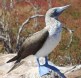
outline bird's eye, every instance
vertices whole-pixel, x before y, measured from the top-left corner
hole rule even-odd
[[[57,9],[55,9],[55,12],[57,12]]]
[[[55,9],[54,14],[56,17],[57,13],[57,9]]]
[[[52,12],[50,16],[53,17],[57,15],[57,9],[55,9],[54,12]]]

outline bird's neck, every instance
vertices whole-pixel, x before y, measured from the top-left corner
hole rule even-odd
[[[60,21],[59,21],[55,18],[47,17],[45,18],[46,26],[46,30],[47,28],[50,35],[56,34],[56,33],[58,29],[61,30],[61,25]]]
[[[54,24],[56,24],[58,20],[56,19],[58,18],[52,18],[48,16],[45,18],[46,27],[47,26],[48,27],[53,26],[57,26]]]

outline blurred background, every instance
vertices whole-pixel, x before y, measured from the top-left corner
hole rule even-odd
[[[62,35],[62,39],[58,46],[54,50],[49,56],[49,59],[55,63],[55,64],[63,66],[65,65],[69,65],[80,64],[81,62],[81,4],[80,0],[0,0],[0,35],[4,36],[5,37],[9,37],[11,41],[10,42],[10,43],[13,49],[14,47],[15,49],[16,43],[17,34],[19,30],[19,28],[25,20],[33,15],[38,14],[46,15],[45,14],[46,12],[49,8],[54,7],[61,6],[69,4],[71,4],[71,6],[65,11],[61,14],[59,18],[62,23],[67,27],[73,30],[74,30],[73,36],[73,40],[72,43],[68,49],[64,49],[66,48],[69,41],[69,35],[68,31],[64,30],[63,29]],[[33,19],[29,21],[29,23],[25,25],[21,34],[20,35],[22,41],[24,41],[25,38],[33,33],[39,31],[37,30],[41,30],[45,25],[45,22],[44,17],[39,17],[34,19]],[[0,53],[7,53],[6,51],[8,50],[5,48],[9,46],[5,46],[5,42],[2,39],[2,37],[0,37]]]

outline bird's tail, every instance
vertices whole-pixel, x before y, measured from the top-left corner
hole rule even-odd
[[[16,56],[14,57],[8,61],[6,62],[8,63],[14,61],[18,59],[18,56]]]
[[[15,63],[13,67],[6,73],[9,73],[10,72],[18,66],[19,66],[20,62],[16,62],[18,63]]]

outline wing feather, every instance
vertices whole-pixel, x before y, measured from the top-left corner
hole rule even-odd
[[[23,58],[24,58],[29,55],[34,54],[32,55],[36,54],[36,53],[43,45],[49,34],[48,31],[43,29],[43,30],[40,31],[34,34],[30,37],[26,39],[22,45],[21,49],[19,50],[18,55],[19,56]]]
[[[14,57],[8,61],[8,63],[16,60],[16,62],[22,61],[20,60],[28,56],[29,55],[34,54],[32,55],[36,54],[36,53],[43,45],[49,34],[47,30],[43,29],[42,30],[35,33],[30,37],[27,38],[23,43],[17,55],[17,56]],[[15,58],[16,57],[18,58]]]

